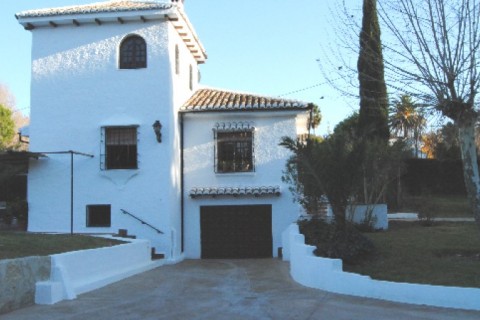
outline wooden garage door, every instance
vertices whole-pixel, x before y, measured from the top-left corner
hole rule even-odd
[[[271,205],[250,205],[246,206],[203,206],[200,208],[201,218],[201,238],[202,258],[261,258],[272,257],[272,209]]]

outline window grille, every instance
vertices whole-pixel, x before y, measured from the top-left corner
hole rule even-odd
[[[135,35],[127,37],[123,40],[120,46],[120,69],[130,69],[147,68],[147,54],[146,43],[144,39],[139,36]]]
[[[102,128],[102,144],[103,148],[101,154],[101,170],[120,169],[138,169],[138,161],[137,146],[138,142],[137,135],[137,127],[126,126],[124,127],[106,127]]]
[[[238,130],[232,131],[214,130],[215,148],[215,173],[222,173],[254,172],[254,130]]]

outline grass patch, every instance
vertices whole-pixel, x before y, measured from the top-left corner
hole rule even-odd
[[[455,218],[464,217],[473,217],[468,201],[466,196],[450,195],[430,195],[428,196],[423,196],[419,197],[409,196],[403,199],[402,207],[397,211],[404,212],[418,212],[420,207],[421,208],[429,211],[432,217],[451,217]]]
[[[466,287],[480,287],[480,232],[474,223],[438,223],[433,227],[423,227],[414,222],[390,222],[390,231],[366,234],[374,243],[377,250],[374,256],[358,265],[345,265],[345,271],[368,275],[375,279],[404,282]]]
[[[41,234],[21,232],[3,231],[0,234],[0,259],[11,259],[30,256],[43,256],[71,251],[112,246],[124,243],[121,241],[83,235],[49,234]]]

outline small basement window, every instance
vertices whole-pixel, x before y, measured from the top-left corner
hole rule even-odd
[[[111,227],[111,205],[87,205],[86,210],[86,227]]]

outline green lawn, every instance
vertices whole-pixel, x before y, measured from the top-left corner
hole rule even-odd
[[[446,196],[436,195],[430,196],[415,197],[411,196],[405,196],[403,200],[402,207],[396,211],[403,212],[417,212],[422,209],[427,210],[431,213],[433,217],[473,217],[466,196],[460,196],[448,195]]]
[[[117,245],[123,243],[120,241],[82,235],[39,234],[22,232],[0,231],[0,259],[10,259],[29,256],[42,256],[71,251]]]
[[[418,222],[391,222],[389,231],[372,233],[365,234],[374,241],[378,252],[360,265],[354,266],[345,266],[345,271],[353,272],[368,275],[375,279],[405,282],[468,287],[480,287],[480,232],[474,223],[438,223],[432,227],[422,227]]]

